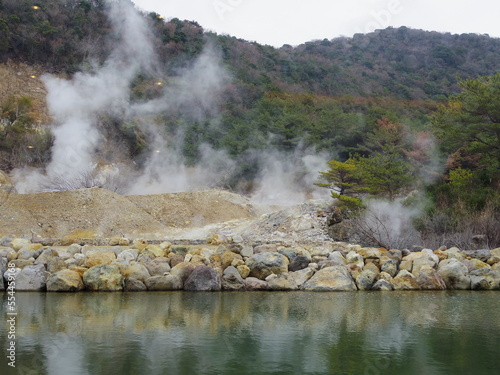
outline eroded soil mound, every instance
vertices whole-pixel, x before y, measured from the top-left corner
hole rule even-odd
[[[228,192],[215,191],[139,196],[123,196],[104,189],[94,188],[69,191],[16,195],[12,193],[0,208],[0,235],[19,235],[32,233],[35,237],[48,238],[72,238],[77,239],[108,238],[117,236],[155,238],[164,238],[174,228],[201,227],[230,220],[253,217],[252,209],[245,198]]]

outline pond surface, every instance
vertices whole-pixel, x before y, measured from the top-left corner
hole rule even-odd
[[[103,375],[149,374],[229,374],[233,375],[258,374],[490,374],[500,373],[500,293],[470,291],[414,292],[361,292],[339,293],[275,292],[193,293],[177,292],[113,293],[16,293],[18,311],[16,326],[16,369],[7,366],[8,333],[7,296],[2,294],[0,334],[1,353],[0,374]]]

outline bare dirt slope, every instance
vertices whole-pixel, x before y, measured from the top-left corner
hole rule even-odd
[[[201,227],[209,224],[226,222],[232,220],[242,218],[250,218],[254,216],[252,207],[247,199],[239,195],[224,191],[218,190],[212,190],[200,192],[188,192],[168,194],[132,196],[126,197],[143,209],[161,223],[169,227],[180,228],[188,228]]]
[[[226,192],[216,191],[140,196],[123,196],[104,189],[93,188],[69,191],[16,195],[12,193],[0,208],[0,235],[11,235],[32,234],[44,238],[57,238],[68,237],[77,239],[106,238],[123,235],[132,238],[140,237],[147,238],[163,238],[174,228],[200,227],[236,219],[253,217],[252,208],[243,197]]]

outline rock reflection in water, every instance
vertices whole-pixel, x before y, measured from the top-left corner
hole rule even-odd
[[[319,374],[350,373],[370,374],[385,373],[489,373],[500,364],[494,354],[500,338],[499,302],[496,293],[450,292],[337,293],[276,292],[194,293],[179,292],[47,294],[39,293],[18,293],[17,362],[27,370],[38,369],[37,374],[205,374],[315,373]],[[0,338],[5,348],[7,341],[5,327],[1,327]],[[7,365],[1,364],[0,373],[6,373]],[[4,296],[3,310],[7,306]]]

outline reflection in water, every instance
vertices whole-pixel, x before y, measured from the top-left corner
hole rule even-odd
[[[498,346],[500,339],[500,301],[496,292],[446,292],[397,292],[317,293],[295,292],[192,293],[180,292],[114,293],[17,293],[18,314],[17,333],[17,369],[10,373],[3,356],[0,362],[0,373],[65,375],[73,374],[353,374],[491,374],[499,369]],[[7,348],[6,325],[0,326],[0,342],[3,348]],[[5,316],[6,298],[4,294],[1,313]]]

